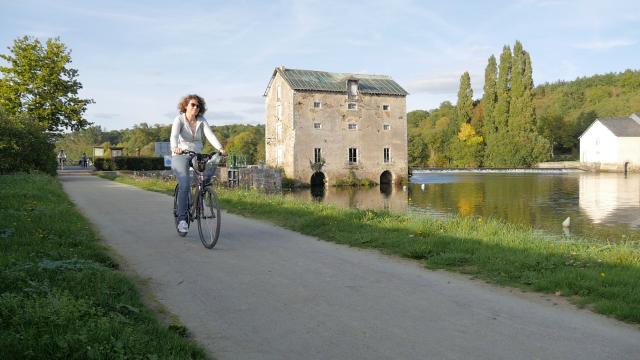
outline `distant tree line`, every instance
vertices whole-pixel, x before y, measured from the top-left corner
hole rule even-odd
[[[485,72],[484,92],[482,98],[474,100],[468,72],[461,76],[457,103],[443,102],[438,108],[429,111],[419,110],[408,113],[409,157],[410,165],[416,167],[526,167],[547,159],[561,160],[568,159],[577,159],[579,143],[578,138],[596,118],[613,117],[625,117],[634,112],[640,111],[640,71],[629,70],[618,74],[613,73],[582,78],[569,82],[559,82],[533,87],[531,59],[520,42],[516,42],[512,53],[508,46],[504,47],[498,63],[493,55],[489,57]]]
[[[155,142],[170,142],[171,125],[164,125],[156,124],[151,126],[146,123],[139,123],[130,129],[105,131],[99,126],[93,126],[67,134],[60,138],[56,144],[56,149],[64,149],[70,159],[79,159],[83,152],[91,156],[94,146],[100,146],[105,150],[105,154],[109,156],[109,147],[114,146],[123,147],[124,156],[155,156]],[[228,152],[246,157],[248,163],[256,163],[264,160],[264,125],[235,125],[213,126],[212,130]],[[213,152],[212,146],[206,142],[203,152]]]

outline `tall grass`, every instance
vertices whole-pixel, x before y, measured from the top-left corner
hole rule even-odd
[[[152,359],[163,358],[206,358],[204,351],[177,331],[172,331],[162,325],[142,302],[139,294],[130,280],[118,271],[118,266],[107,254],[106,249],[100,244],[86,219],[80,215],[53,177],[35,174],[0,176],[0,356],[4,359],[63,359],[112,358]],[[179,325],[171,328],[182,329]]]
[[[278,225],[325,240],[361,248],[377,249],[384,253],[417,260],[432,269],[444,269],[471,275],[495,284],[517,287],[527,290],[566,296],[576,304],[627,322],[640,323],[640,244],[621,239],[615,243],[584,239],[571,240],[546,235],[523,226],[509,224],[499,220],[453,216],[447,220],[370,210],[344,209],[329,205],[246,191],[218,189],[223,209],[231,212],[270,221]],[[175,183],[158,180],[143,180],[118,176],[116,180],[154,191],[172,193]]]

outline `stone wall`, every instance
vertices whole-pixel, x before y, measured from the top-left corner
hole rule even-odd
[[[239,181],[239,187],[246,189],[253,189],[269,193],[278,193],[282,191],[282,173],[279,169],[260,167],[249,167],[247,168],[240,168],[238,177]]]

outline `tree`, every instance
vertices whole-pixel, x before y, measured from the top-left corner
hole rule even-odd
[[[510,47],[505,45],[502,53],[500,57],[499,72],[498,71],[496,106],[494,112],[494,123],[497,131],[506,131],[509,117],[510,99],[510,84],[512,61],[512,57]]]
[[[155,152],[154,142],[156,141],[156,137],[154,133],[154,129],[150,127],[145,122],[135,125],[133,129],[127,132],[122,144],[125,149],[125,154],[129,156],[135,156],[139,154],[142,156],[153,156]]]
[[[533,130],[535,126],[535,116],[533,104],[533,97],[532,93],[533,87],[531,61],[528,53],[523,48],[522,44],[518,41],[516,41],[513,52],[511,76],[509,117],[508,125],[509,131],[522,131],[529,132]]]
[[[473,91],[471,87],[470,81],[470,77],[468,72],[464,72],[460,79],[460,82],[458,94],[458,100],[456,106],[456,123],[457,127],[470,122],[472,116],[473,106]]]
[[[257,148],[259,141],[256,135],[255,131],[247,130],[236,135],[229,140],[226,146],[226,150],[230,153],[228,154],[245,156],[248,164],[254,164],[256,160],[257,156]]]
[[[456,137],[451,144],[451,149],[452,165],[455,167],[480,167],[483,155],[483,138],[477,134],[474,128],[469,124],[463,122]]]
[[[483,112],[483,133],[486,134],[492,133],[496,131],[494,118],[494,114],[497,98],[497,67],[495,55],[491,55],[488,60],[488,63],[485,69],[485,75],[484,92],[482,100]]]
[[[82,99],[78,97],[78,91],[83,88],[78,78],[78,71],[67,66],[71,61],[70,51],[66,47],[58,38],[48,39],[45,46],[36,38],[25,36],[15,40],[13,46],[9,48],[11,55],[0,54],[0,58],[7,62],[9,66],[0,66],[3,76],[0,80],[0,106],[4,107],[9,115],[28,114],[42,130],[54,133],[60,132],[66,128],[73,130],[81,129],[91,124],[82,117],[89,104],[94,103],[93,99]]]

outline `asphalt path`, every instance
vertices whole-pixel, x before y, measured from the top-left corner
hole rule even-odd
[[[97,228],[102,239],[122,257],[129,268],[148,281],[149,289],[168,311],[175,314],[205,348],[218,359],[640,359],[640,332],[638,328],[566,304],[560,299],[495,287],[459,275],[425,269],[416,263],[318,240],[260,221],[223,212],[221,237],[215,249],[209,251],[201,245],[195,226],[185,239],[178,236],[174,228],[171,197],[91,176],[63,173],[60,178],[64,188],[81,211]]]

